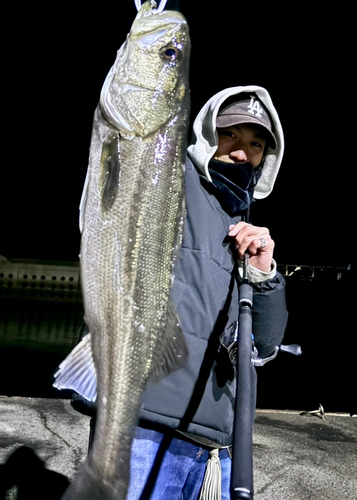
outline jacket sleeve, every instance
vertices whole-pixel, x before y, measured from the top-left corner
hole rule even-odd
[[[281,274],[277,272],[274,278],[266,282],[252,284],[253,290],[252,322],[255,344],[260,357],[264,358],[270,355],[273,351],[275,347],[280,345],[283,339],[285,329],[287,324],[288,316],[285,291],[285,280]]]

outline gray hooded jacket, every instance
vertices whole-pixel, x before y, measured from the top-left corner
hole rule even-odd
[[[224,446],[231,445],[233,427],[235,391],[235,374],[225,348],[221,346],[220,338],[233,332],[237,324],[239,311],[238,306],[239,292],[237,276],[237,266],[231,240],[227,235],[229,225],[240,220],[239,216],[233,218],[225,212],[216,198],[208,170],[208,163],[217,148],[216,119],[219,107],[230,96],[244,92],[254,92],[269,110],[274,124],[277,148],[268,150],[261,177],[255,189],[254,197],[258,199],[268,196],[272,190],[282,159],[284,143],[280,122],[267,91],[260,87],[250,86],[226,89],[212,97],[201,110],[193,124],[193,143],[189,146],[185,172],[187,212],[183,244],[175,270],[175,278],[171,292],[189,348],[189,358],[187,364],[146,390],[142,399],[141,425],[173,428]],[[275,266],[271,273],[264,273],[250,267],[250,278],[253,283],[254,295],[252,313],[254,338],[260,357],[266,357],[281,343],[287,320],[285,296],[285,283]]]

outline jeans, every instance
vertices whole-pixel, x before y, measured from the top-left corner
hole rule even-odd
[[[138,428],[132,447],[129,488],[126,500],[194,500],[198,499],[206,468],[206,463],[209,457],[209,451],[184,440],[170,437],[153,430]],[[231,460],[226,449],[222,449],[219,454],[221,463],[222,477],[222,500],[230,500],[230,484]]]

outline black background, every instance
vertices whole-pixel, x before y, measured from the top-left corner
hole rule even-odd
[[[276,258],[281,263],[320,265],[348,265],[354,255],[351,225],[351,200],[353,181],[353,137],[351,120],[355,106],[350,89],[352,59],[349,46],[348,13],[343,7],[306,8],[299,4],[259,5],[229,1],[196,2],[180,0],[180,9],[190,25],[192,43],[191,74],[192,118],[213,94],[229,86],[254,84],[267,88],[279,113],[285,134],[286,148],[282,166],[273,192],[269,197],[254,204],[251,222],[268,226],[276,242]],[[93,115],[105,77],[114,61],[116,52],[126,37],[136,12],[133,0],[117,2],[58,4],[47,10],[33,5],[10,10],[3,22],[10,27],[3,46],[2,111],[1,226],[0,255],[10,258],[77,260],[79,251],[78,208],[87,165]]]

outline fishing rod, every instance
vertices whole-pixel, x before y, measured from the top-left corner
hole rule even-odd
[[[248,250],[244,253],[243,262],[243,273],[239,288],[239,307],[238,320],[234,334],[228,350],[232,362],[235,367],[237,380],[236,391],[233,434],[232,453],[231,484],[230,483],[231,500],[253,500],[254,495],[253,490],[253,427],[255,415],[256,397],[256,380],[255,365],[263,364],[277,355],[278,346],[272,356],[263,360],[258,359],[257,351],[254,347],[252,322],[253,290],[248,278],[249,254]],[[249,223],[249,207],[246,213],[241,220]]]
[[[255,410],[255,381],[254,366],[252,362],[252,319],[251,310],[253,303],[253,291],[248,279],[249,254],[245,251],[243,262],[243,278],[239,288],[239,319],[234,338],[235,348],[230,353],[231,359],[236,365],[237,382],[236,390],[232,452],[231,495],[231,500],[253,500],[253,426]]]
[[[254,496],[253,490],[253,427],[255,415],[256,397],[256,378],[255,367],[263,366],[277,356],[278,351],[284,352],[299,356],[302,352],[300,345],[296,344],[275,346],[274,351],[271,355],[263,359],[259,358],[257,350],[254,346],[251,309],[253,305],[253,290],[248,278],[249,254],[246,250],[243,261],[243,276],[239,288],[239,317],[232,341],[228,348],[228,352],[232,362],[235,366],[237,378],[232,448],[231,491],[231,500],[253,500]],[[241,219],[248,222],[249,210],[246,216]]]

